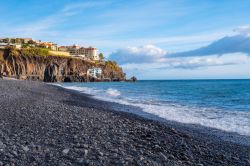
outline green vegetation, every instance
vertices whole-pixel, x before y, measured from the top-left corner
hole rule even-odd
[[[104,60],[105,58],[102,52],[101,54],[100,52],[99,56],[100,60]]]
[[[24,56],[49,56],[49,49],[43,48],[24,48],[20,50],[20,54]]]
[[[70,58],[69,56],[64,55],[60,55],[52,53],[51,53],[50,49],[44,48],[34,47],[32,48],[28,47],[20,49],[21,50],[14,48],[16,47],[9,46],[4,50],[7,50],[9,55],[12,56],[34,56],[49,57],[49,56],[51,57],[55,57]]]
[[[21,50],[14,48],[16,47],[8,46],[5,50],[9,52],[7,53],[11,56],[21,56],[19,55],[26,56],[47,56],[49,55],[49,51],[48,49],[40,48],[27,48],[19,49]]]
[[[31,46],[28,44],[24,44],[23,43],[22,48],[29,48]]]
[[[19,54],[18,50],[14,47],[13,46],[9,46],[7,47],[6,48],[7,52],[8,50],[9,55],[14,56],[18,56]]]

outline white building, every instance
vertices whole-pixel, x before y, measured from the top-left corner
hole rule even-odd
[[[20,44],[16,44],[8,43],[10,44],[6,43],[0,43],[0,48],[4,49],[5,48],[8,46],[12,46],[18,49],[21,49],[22,45]]]
[[[7,46],[9,45],[6,43],[0,43],[0,48],[3,49]]]
[[[101,77],[102,73],[102,69],[100,68],[90,68],[92,69],[88,69],[87,74],[87,75],[92,77],[97,78]]]

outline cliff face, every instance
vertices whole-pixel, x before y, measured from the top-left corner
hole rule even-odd
[[[0,50],[0,75],[21,79],[28,80],[38,80],[48,82],[74,82],[97,81],[118,81],[126,79],[122,69],[116,63],[112,62],[105,62],[97,63],[86,61],[81,59],[64,57],[50,56],[27,56],[16,54],[18,55],[14,55],[8,50]],[[98,67],[102,69],[102,74],[101,79],[92,78],[87,76],[87,70],[93,67]]]

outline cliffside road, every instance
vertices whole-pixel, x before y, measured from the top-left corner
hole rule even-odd
[[[248,147],[221,141],[207,141],[192,134],[183,133],[177,128],[174,129],[153,121],[147,120],[127,113],[115,112],[110,109],[110,103],[102,102],[92,99],[87,96],[64,90],[58,87],[39,82],[8,80],[0,80],[0,166],[5,165],[61,165],[135,165],[241,165],[239,166],[250,165],[250,148]]]

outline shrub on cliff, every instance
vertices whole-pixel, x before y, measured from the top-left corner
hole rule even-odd
[[[4,49],[6,49],[9,55],[14,56],[18,56],[19,54],[18,50],[14,47],[12,46],[8,46]]]
[[[20,54],[24,56],[49,56],[49,49],[43,48],[24,48],[20,50]]]
[[[112,69],[114,71],[118,71],[120,68],[116,62],[114,61],[106,61],[105,64],[106,67]]]

